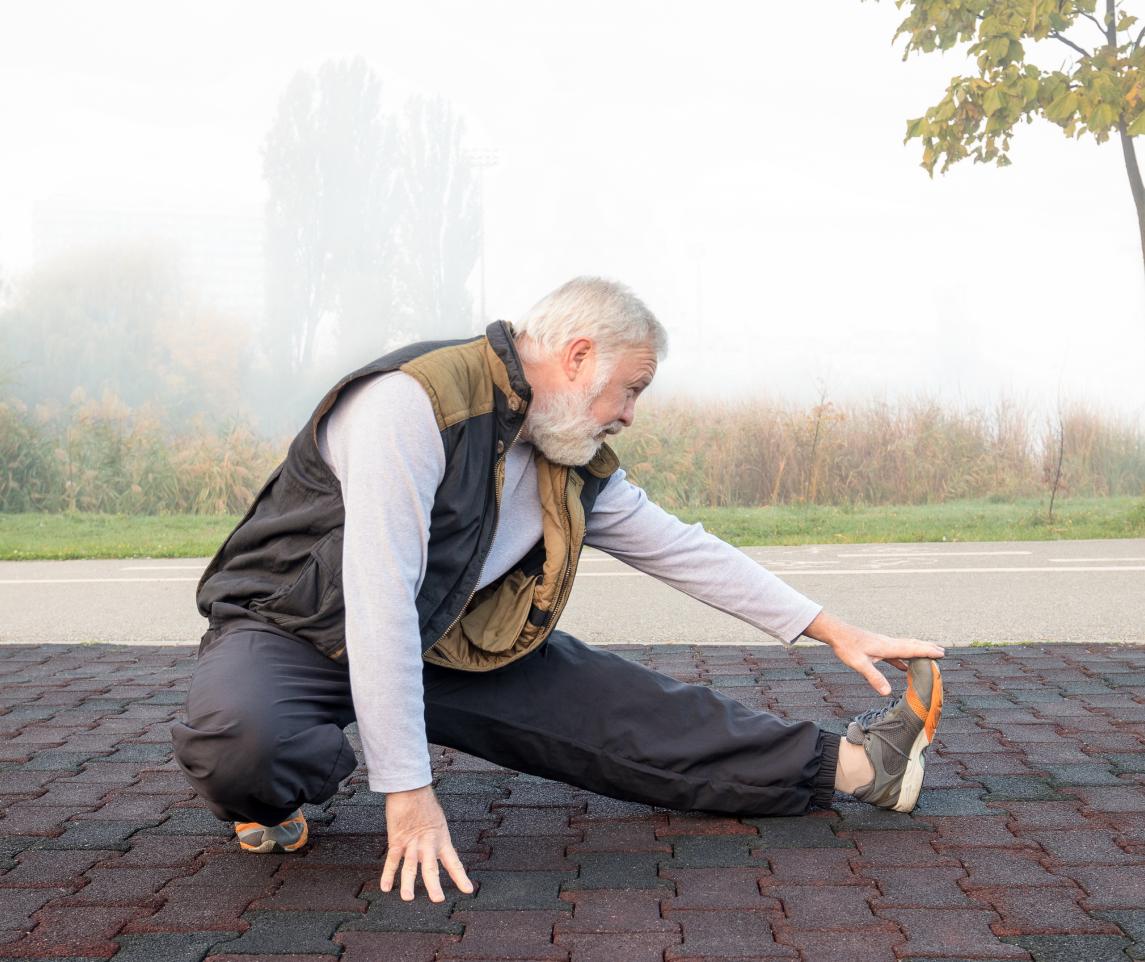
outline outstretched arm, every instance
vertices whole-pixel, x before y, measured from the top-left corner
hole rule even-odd
[[[893,639],[867,632],[838,620],[736,548],[705,531],[701,523],[687,525],[648,499],[645,491],[629,482],[623,469],[617,469],[601,493],[587,521],[586,543],[602,550],[709,605],[756,626],[787,645],[804,635],[829,644],[841,660],[864,676],[878,692],[886,694],[890,686],[873,665],[879,659],[895,660],[913,657],[941,657],[940,647],[912,640]]]

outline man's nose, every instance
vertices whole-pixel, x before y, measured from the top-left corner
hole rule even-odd
[[[634,400],[627,403],[619,419],[618,420],[626,427],[630,427],[634,420],[635,401]]]

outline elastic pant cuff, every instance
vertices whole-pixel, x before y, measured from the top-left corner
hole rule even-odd
[[[821,729],[820,734],[821,760],[819,769],[813,781],[811,805],[825,808],[830,807],[833,798],[840,743],[840,735]]]

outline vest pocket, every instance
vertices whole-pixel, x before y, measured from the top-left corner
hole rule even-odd
[[[342,623],[344,608],[340,591],[341,573],[343,529],[337,526],[315,543],[295,579],[265,598],[252,601],[248,607],[280,627],[316,644],[321,648],[324,642],[341,644],[343,633]]]
[[[495,586],[488,586],[489,590],[485,597],[476,597],[469,610],[460,620],[459,625],[463,638],[471,645],[486,652],[495,653],[509,650],[516,644],[531,611],[537,575],[527,575],[518,568],[509,573]]]

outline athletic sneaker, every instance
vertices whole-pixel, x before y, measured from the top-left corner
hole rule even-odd
[[[305,845],[308,839],[308,825],[300,807],[286,820],[276,825],[268,826],[255,822],[235,822],[235,829],[241,848],[246,851],[261,853],[277,853],[297,851]]]
[[[925,767],[924,752],[933,739],[941,714],[943,695],[941,675],[934,659],[916,658],[909,661],[906,692],[903,697],[880,709],[873,709],[859,715],[849,724],[846,735],[847,741],[864,747],[875,773],[872,782],[855,790],[853,795],[861,801],[900,812],[910,812],[915,807],[921,789]]]

